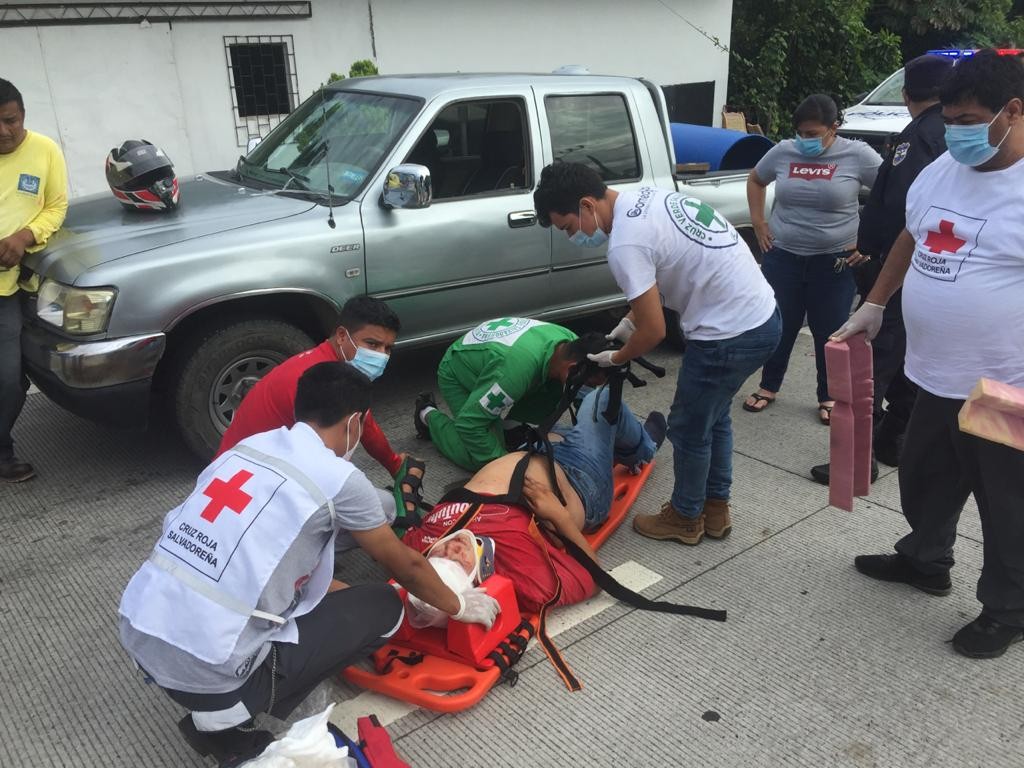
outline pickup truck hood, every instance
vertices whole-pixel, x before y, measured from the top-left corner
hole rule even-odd
[[[71,284],[86,271],[99,265],[139,253],[189,240],[287,217],[309,210],[316,204],[300,198],[272,194],[205,176],[197,176],[181,183],[179,207],[172,212],[147,212],[127,210],[109,193],[78,198],[71,203],[62,229],[52,237],[46,249],[38,254],[26,256],[24,264],[39,274]]]

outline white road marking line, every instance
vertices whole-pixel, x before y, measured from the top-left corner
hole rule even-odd
[[[387,726],[417,710],[418,706],[388,697],[372,691],[365,691],[351,699],[337,703],[329,719],[348,736],[355,738],[357,731],[357,718],[373,713],[382,725]],[[590,618],[599,614],[616,603],[615,599],[602,591],[585,602],[559,609],[552,613],[548,620],[548,634],[553,637]],[[639,592],[660,581],[662,576],[633,561],[626,561],[610,571],[611,575],[626,587]]]

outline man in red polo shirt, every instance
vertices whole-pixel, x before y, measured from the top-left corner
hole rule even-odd
[[[298,380],[305,371],[320,362],[345,361],[375,381],[383,372],[400,329],[400,320],[384,301],[360,295],[347,301],[341,310],[334,334],[316,347],[289,358],[260,379],[244,397],[220,443],[216,456],[223,454],[242,440],[252,435],[295,424],[294,405]],[[396,454],[369,410],[364,422],[360,445],[395,478],[408,457],[408,477],[422,478],[423,463],[404,454]],[[389,520],[394,521],[396,514],[396,505],[391,492],[380,490],[382,504]],[[406,511],[415,511],[415,505],[410,501]],[[414,478],[412,492],[418,489],[418,482]]]

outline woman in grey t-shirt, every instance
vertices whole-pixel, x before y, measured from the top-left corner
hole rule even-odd
[[[838,112],[835,102],[828,96],[816,94],[805,99],[793,114],[797,137],[780,142],[766,154],[748,176],[747,191],[751,217],[763,255],[762,272],[774,290],[781,311],[783,328],[781,342],[763,368],[759,390],[747,397],[743,409],[758,413],[772,403],[781,387],[795,340],[806,316],[814,341],[816,359],[818,415],[822,422],[828,425],[833,401],[828,392],[823,348],[830,334],[847,320],[856,289],[850,268],[868,259],[855,250],[858,225],[858,198],[861,186],[873,184],[881,158],[869,145],[837,136]],[[766,186],[775,182],[775,203],[768,221],[765,217]]]

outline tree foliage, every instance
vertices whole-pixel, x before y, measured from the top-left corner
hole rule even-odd
[[[376,65],[371,59],[355,60],[351,65],[349,70],[348,77],[353,78],[380,74]],[[328,83],[346,79],[346,75],[332,72],[329,78]]]
[[[810,93],[826,93],[833,96],[841,107],[850,104],[853,96],[878,83],[900,65],[899,38],[889,31],[871,31],[864,22],[871,0],[734,0],[728,103],[744,110],[751,122],[757,122],[775,139],[790,133],[790,116],[797,105]]]
[[[956,47],[973,48],[990,46],[1013,47],[1024,42],[1020,37],[1024,2],[1019,0],[886,0],[874,4],[868,15],[868,25],[877,29],[887,29],[901,36],[903,43],[903,52],[906,58],[911,58],[933,48]]]

